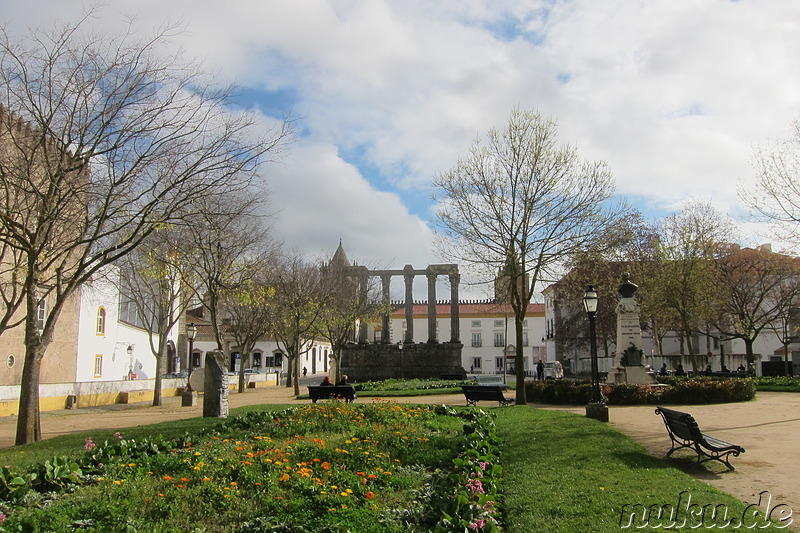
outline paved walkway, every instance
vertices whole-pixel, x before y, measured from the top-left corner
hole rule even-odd
[[[800,442],[800,394],[759,392],[755,401],[743,403],[673,407],[693,414],[704,432],[741,445],[746,449],[746,453],[731,459],[737,470],[729,472],[713,463],[709,468],[691,467],[687,472],[749,503],[756,503],[761,491],[769,491],[774,505],[780,503],[788,505],[798,514],[795,523],[800,523],[800,464],[797,447]],[[42,413],[42,429],[44,438],[75,432],[97,429],[118,429],[146,424],[202,416],[202,405],[184,409],[180,404],[180,398],[166,398],[164,407],[153,407],[146,404],[109,406]],[[611,406],[610,411],[611,425],[642,443],[655,457],[663,457],[670,447],[666,431],[660,417],[654,414],[654,406]],[[245,394],[231,393],[229,399],[230,407],[268,403],[307,404],[308,400],[294,400],[291,388],[273,386],[249,390]],[[397,398],[398,403],[415,403],[465,405],[463,394]],[[0,449],[13,445],[17,417],[0,417]],[[533,405],[537,407],[584,413],[583,407],[561,407]]]

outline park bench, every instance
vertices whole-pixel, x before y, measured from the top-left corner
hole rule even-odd
[[[737,456],[745,451],[743,447],[703,434],[693,416],[687,413],[662,407],[658,407],[654,412],[661,415],[663,419],[672,442],[670,450],[667,454],[668,458],[674,451],[684,448],[693,449],[698,455],[698,464],[710,460],[716,460],[722,462],[731,470],[735,470],[728,460],[730,455]]]
[[[320,386],[321,385],[311,386],[308,387],[310,397],[313,403],[320,399],[340,398],[345,399],[348,403],[353,402],[356,397],[355,389],[350,385]]]
[[[515,398],[506,398],[503,393],[505,386],[495,385],[462,385],[461,387],[466,399],[468,405],[477,405],[478,401],[486,400],[487,401],[498,401],[500,405],[509,405],[515,402]]]

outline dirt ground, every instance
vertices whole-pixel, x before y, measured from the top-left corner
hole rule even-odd
[[[743,446],[747,452],[730,460],[737,470],[730,472],[714,461],[709,467],[688,467],[688,473],[748,503],[757,503],[762,492],[767,490],[772,499],[772,505],[784,504],[800,514],[800,464],[797,447],[800,442],[800,394],[760,392],[754,401],[743,403],[670,407],[691,413],[705,433]],[[63,434],[101,429],[119,429],[150,423],[202,416],[202,405],[181,408],[180,398],[168,398],[162,407],[152,407],[147,404],[119,405],[42,413],[42,428],[44,439]],[[656,457],[663,457],[671,447],[661,416],[655,415],[653,406],[611,406],[609,410],[610,424],[643,444],[646,449]],[[274,386],[249,390],[244,394],[230,393],[229,407],[266,403],[306,404],[309,400],[295,400],[289,388]],[[463,394],[399,398],[398,403],[413,403],[464,405]],[[17,417],[0,417],[0,448],[13,446]],[[583,414],[583,407],[562,408],[535,404],[534,407],[557,409]],[[794,528],[800,523],[799,519],[794,521]]]

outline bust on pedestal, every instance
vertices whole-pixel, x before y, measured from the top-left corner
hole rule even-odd
[[[638,287],[630,281],[630,273],[625,273],[621,284],[619,288],[620,300],[617,306],[617,354],[615,358],[613,367],[609,370],[607,384],[621,383],[644,384],[652,384],[656,382],[654,373],[648,365],[644,365],[642,345],[640,319],[640,308],[633,296]]]

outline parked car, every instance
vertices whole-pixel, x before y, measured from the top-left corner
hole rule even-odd
[[[162,375],[162,378],[165,378],[170,379],[168,378],[177,379],[186,379],[188,376],[188,372],[185,370],[181,370],[183,371],[169,373]]]
[[[544,362],[544,379],[563,379],[564,375],[563,368],[561,362],[557,361],[551,361],[547,362]]]

